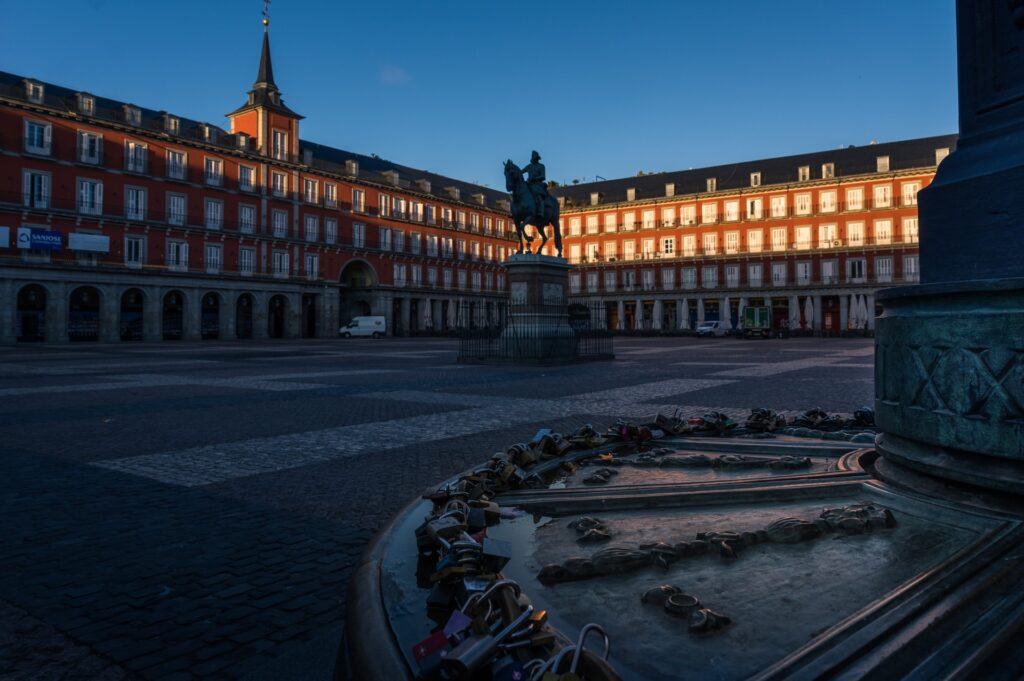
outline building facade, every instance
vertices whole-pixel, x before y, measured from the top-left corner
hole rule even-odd
[[[672,173],[661,173],[552,189],[561,201],[565,256],[579,267],[570,277],[571,291],[606,306],[610,328],[627,331],[667,331],[693,328],[702,321],[719,320],[736,329],[743,306],[771,306],[774,328],[830,335],[850,331],[873,332],[876,289],[919,281],[917,192],[929,184],[939,163],[956,145],[955,135],[849,148]]]
[[[434,333],[486,323],[502,315],[507,288],[502,263],[515,248],[505,193],[300,139],[300,116],[285,105],[273,77],[269,40],[265,30],[257,79],[244,104],[229,114],[229,129],[3,72],[0,79],[0,342],[89,340],[112,341],[142,340],[335,337],[341,324],[358,315],[385,315],[390,334]]]

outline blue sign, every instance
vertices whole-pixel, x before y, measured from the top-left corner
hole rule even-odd
[[[24,249],[55,251],[60,251],[62,246],[63,237],[62,233],[53,231],[31,228],[19,228],[18,233],[18,247]]]

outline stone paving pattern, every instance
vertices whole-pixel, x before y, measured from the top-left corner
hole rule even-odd
[[[763,340],[617,339],[615,362],[555,367],[485,367],[456,365],[454,341],[401,339],[265,343],[31,346],[0,349],[0,618],[0,677],[19,679],[329,679],[342,629],[347,578],[372,534],[412,497],[546,425],[566,432],[587,421],[603,427],[620,415],[635,418],[661,410],[699,414],[714,407],[742,417],[755,405],[795,411],[815,406],[841,413],[872,402],[873,346],[869,340]]]

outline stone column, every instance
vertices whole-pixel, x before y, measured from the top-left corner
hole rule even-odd
[[[840,334],[844,334],[847,330],[849,313],[848,308],[848,296],[840,294],[839,298],[840,304],[840,313],[839,330]]]
[[[187,341],[197,341],[201,339],[201,312],[202,306],[201,294],[196,289],[187,289],[183,291],[184,303],[184,320],[183,339]]]
[[[67,328],[68,320],[68,286],[63,282],[59,282],[52,285],[48,292],[46,307],[46,342],[63,343],[68,342]]]
[[[101,296],[100,301],[99,338],[100,342],[110,342],[115,343],[120,341],[120,299],[116,287],[100,287]]]
[[[147,342],[156,342],[162,340],[162,312],[163,302],[161,289],[153,287],[143,287],[143,340]]]
[[[822,298],[819,294],[812,297],[813,303],[813,310],[814,314],[813,323],[813,330],[820,333],[823,329],[822,308]]]
[[[287,339],[295,339],[301,337],[302,315],[302,298],[301,293],[284,294],[287,302],[285,321],[284,337]]]
[[[410,298],[403,296],[399,298],[400,310],[401,335],[406,336],[410,335],[411,324],[411,320],[410,316],[411,312]],[[397,328],[395,335],[399,335]]]
[[[865,296],[865,302],[867,310],[867,328],[870,332],[875,330],[875,296],[872,292]]]
[[[617,330],[625,330],[625,306],[624,301],[620,299],[617,303]]]
[[[236,326],[235,328],[236,317],[237,293],[233,291],[226,291],[218,294],[220,300],[218,320],[219,330],[219,340],[230,340],[236,338]]]
[[[704,309],[704,299],[700,296],[697,301],[696,319],[698,326],[703,323],[704,319],[705,310]]]
[[[267,340],[269,337],[268,320],[268,309],[267,311],[268,297],[266,292],[253,292],[253,309],[252,313],[253,325],[253,339],[262,340]]]
[[[0,288],[0,344],[12,344],[16,342],[15,331],[15,316],[17,312],[17,293],[12,280],[6,280]]]

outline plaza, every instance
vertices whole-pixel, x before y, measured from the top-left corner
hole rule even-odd
[[[873,400],[873,343],[865,339],[760,340],[656,338],[617,338],[615,362],[557,367],[496,367],[456,364],[457,342],[444,339],[411,339],[107,345],[17,346],[0,349],[0,413],[2,528],[6,540],[0,553],[0,644],[11,653],[2,670],[16,679],[50,678],[75,669],[81,678],[189,678],[189,674],[253,679],[330,679],[343,629],[347,578],[374,532],[413,497],[543,427],[569,430],[589,421],[600,429],[621,417],[638,418],[661,412],[699,415],[712,408],[744,418],[757,405],[792,414],[813,407],[847,413]]]

